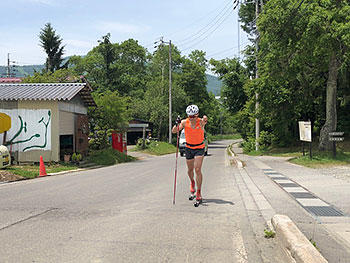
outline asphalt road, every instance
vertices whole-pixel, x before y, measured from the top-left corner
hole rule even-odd
[[[211,145],[209,149],[210,155],[205,158],[203,166],[204,177],[202,191],[204,203],[196,209],[188,199],[189,183],[186,173],[185,158],[179,156],[176,204],[172,205],[175,161],[175,154],[158,157],[148,157],[140,161],[80,172],[0,185],[0,262],[191,262],[281,262],[273,239],[263,239],[264,221],[256,211],[247,211],[242,200],[242,192],[238,189],[232,168],[225,164],[225,149],[229,141],[223,141]]]

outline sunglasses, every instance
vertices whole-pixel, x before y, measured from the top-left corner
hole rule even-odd
[[[187,116],[192,119],[193,118],[195,118],[199,116],[197,115],[193,115],[191,116]]]

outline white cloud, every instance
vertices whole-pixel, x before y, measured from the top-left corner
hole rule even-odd
[[[69,40],[64,40],[64,44],[75,47],[80,48],[91,48],[93,47],[95,43],[90,42],[86,41],[71,39],[67,39]]]
[[[66,45],[65,49],[65,53],[64,56],[81,55],[86,55],[93,47],[97,45],[97,41],[93,42],[79,40],[73,39],[67,39],[69,40],[64,40],[64,44]]]
[[[21,0],[25,2],[37,3],[41,4],[48,5],[52,6],[56,4],[55,0]]]
[[[98,22],[96,26],[97,29],[103,32],[109,32],[128,33],[136,34],[138,33],[142,33],[146,32],[150,30],[150,27],[148,26],[140,26],[131,24],[127,24],[116,22]]]

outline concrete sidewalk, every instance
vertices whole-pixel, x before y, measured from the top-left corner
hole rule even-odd
[[[135,151],[134,150],[136,146],[134,145],[128,145],[127,148],[127,155],[137,158],[139,160],[143,160],[149,158],[155,157],[154,155],[148,154],[143,152]]]
[[[309,214],[313,217],[319,226],[324,228],[332,238],[340,244],[350,253],[350,180],[350,166],[345,166],[322,169],[313,169],[293,164],[288,162],[289,158],[265,156],[252,157],[243,154],[239,144],[234,144],[232,148],[238,159],[245,165],[253,165],[260,169],[264,175],[281,188]]]

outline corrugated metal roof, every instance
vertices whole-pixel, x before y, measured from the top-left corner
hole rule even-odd
[[[91,95],[91,89],[84,83],[31,83],[19,84],[15,83],[9,84],[0,84],[0,100],[71,100],[75,95],[80,94],[84,102],[89,106],[96,106],[96,105]]]

